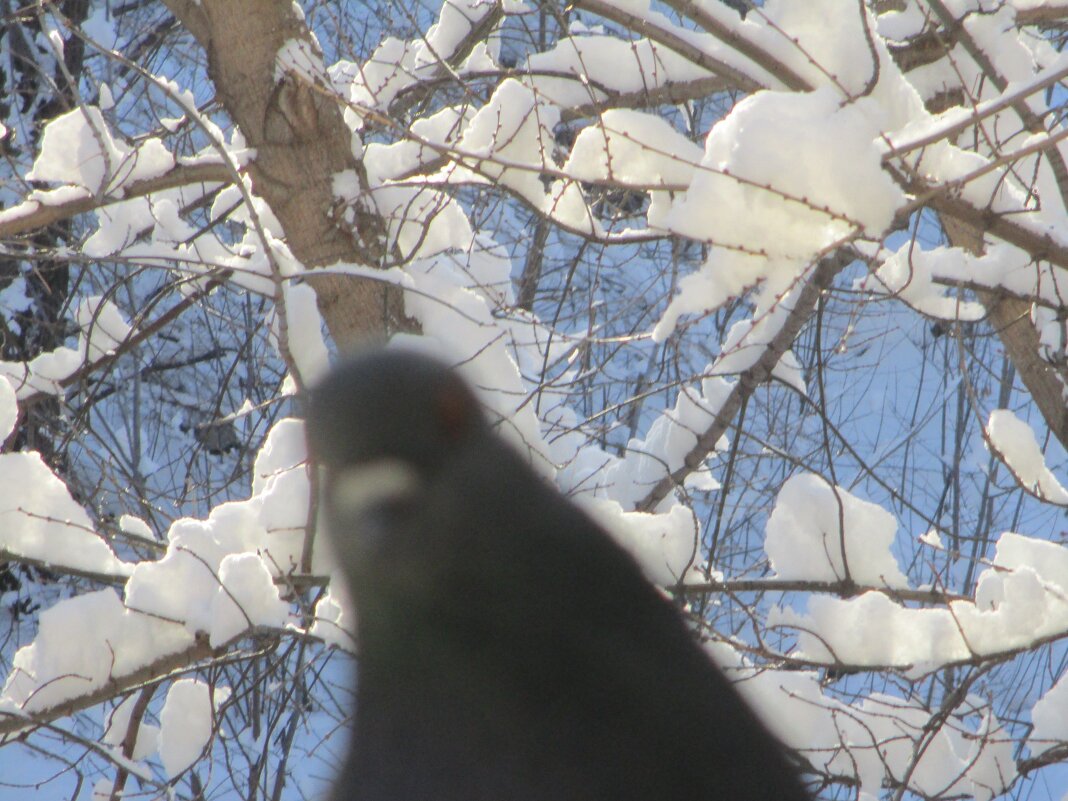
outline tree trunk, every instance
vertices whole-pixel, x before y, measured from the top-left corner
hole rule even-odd
[[[310,269],[342,262],[381,267],[386,259],[386,228],[374,209],[363,164],[352,154],[352,134],[332,93],[291,72],[276,77],[276,57],[283,45],[296,41],[322,65],[317,43],[292,4],[275,0],[166,0],[167,5],[207,52],[209,76],[215,84],[217,96],[256,154],[248,168],[255,193],[264,199],[282,226],[292,254]],[[396,330],[413,330],[414,324],[404,316],[401,290],[383,283],[354,277],[322,274],[308,279],[317,292],[319,307],[335,343],[342,347],[360,340],[381,339]],[[345,170],[354,171],[365,194],[363,207],[357,210],[355,226],[343,222],[333,213],[336,203],[332,188],[334,175]]]

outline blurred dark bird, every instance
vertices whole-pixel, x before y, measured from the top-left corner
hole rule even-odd
[[[341,364],[311,394],[307,421],[310,452],[325,469],[325,508],[333,545],[356,603],[359,651],[354,735],[351,753],[335,788],[335,801],[808,801],[797,772],[773,738],[697,643],[677,610],[646,580],[637,565],[599,526],[535,473],[522,457],[494,433],[469,387],[442,363],[414,353],[378,351]]]

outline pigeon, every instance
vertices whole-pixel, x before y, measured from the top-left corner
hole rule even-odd
[[[598,524],[535,471],[526,458],[497,433],[470,386],[446,364],[417,352],[385,348],[347,358],[309,392],[306,426],[310,456],[322,473],[324,519],[332,550],[356,605],[357,652],[356,705],[351,750],[335,784],[334,801],[810,801],[795,760],[771,734],[701,647],[679,609],[648,581],[639,566]]]

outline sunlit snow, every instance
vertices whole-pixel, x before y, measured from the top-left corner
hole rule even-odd
[[[891,551],[897,527],[895,519],[881,507],[859,499],[841,487],[832,488],[824,479],[812,474],[800,474],[789,479],[779,492],[774,509],[767,523],[765,549],[776,575],[781,578],[832,582],[850,580],[857,584],[875,587],[908,587],[908,582]]]
[[[213,692],[207,683],[194,679],[180,679],[171,685],[160,714],[159,755],[167,775],[173,778],[193,764],[209,741],[213,728],[214,710],[229,697],[229,689],[217,688]]]
[[[71,184],[87,189],[90,193],[118,191],[123,183],[155,176],[165,172],[174,165],[174,159],[159,139],[149,138],[134,149],[114,136],[99,109],[93,106],[80,106],[52,120],[45,129],[39,153],[33,167],[25,177],[30,180]]]
[[[990,412],[986,430],[990,446],[998,452],[1021,485],[1026,489],[1053,503],[1068,504],[1068,492],[1048,468],[1034,432],[1028,424],[1006,409],[996,409]]]

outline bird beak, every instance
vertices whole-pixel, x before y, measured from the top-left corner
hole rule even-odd
[[[392,459],[384,459],[358,465],[340,467],[328,471],[327,480],[331,489],[329,494],[334,511],[338,516],[351,520],[362,516],[371,510],[391,502],[402,501],[414,495],[420,482],[416,471],[404,462]]]

